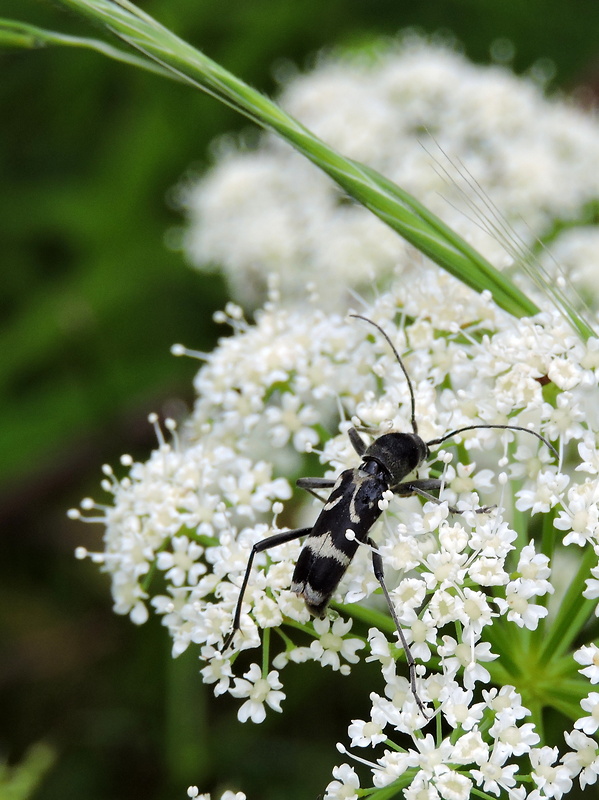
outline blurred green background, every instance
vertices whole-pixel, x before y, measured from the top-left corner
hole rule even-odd
[[[112,614],[107,580],[90,564],[73,560],[75,545],[96,546],[102,531],[66,519],[65,510],[90,494],[101,500],[100,465],[127,451],[143,459],[155,443],[146,417],[150,410],[177,416],[192,401],[191,380],[197,364],[169,356],[169,345],[178,341],[206,350],[219,334],[211,315],[227,301],[226,289],[218,278],[192,272],[164,242],[170,230],[182,222],[168,196],[190,169],[198,173],[209,164],[209,142],[221,132],[247,127],[245,121],[213,100],[187,88],[82,51],[55,49],[0,53],[0,234],[4,256],[0,300],[0,757],[0,799],[30,796],[98,800],[184,798],[188,783],[219,794],[225,787],[243,789],[251,800],[315,798],[326,786],[349,720],[367,713],[369,676],[358,669],[348,680],[315,667],[288,668],[286,712],[259,727],[236,723],[237,702],[213,699],[197,677],[198,663],[194,652],[172,662],[168,636],[155,620],[140,628]],[[591,98],[599,77],[599,4],[592,0],[426,0],[153,0],[142,7],[252,85],[273,92],[272,65],[284,57],[304,66],[310,55],[324,46],[361,43],[412,25],[426,33],[453,31],[473,61],[487,62],[492,41],[506,37],[516,46],[515,69],[526,72],[541,57],[555,62],[554,87],[569,91],[586,87],[581,96]],[[32,0],[0,0],[0,15],[67,32],[100,35],[56,7]],[[50,746],[54,761],[35,791],[27,787],[48,760],[47,751],[29,749],[40,741]]]

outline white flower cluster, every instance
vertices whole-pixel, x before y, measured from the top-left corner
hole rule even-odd
[[[187,792],[187,794],[190,800],[211,800],[211,794],[200,794],[198,788],[195,786],[189,786]],[[220,800],[246,800],[246,795],[242,792],[235,792],[228,790],[221,795]]]
[[[107,467],[104,486],[112,495],[111,506],[84,500],[81,507],[106,527],[104,552],[88,554],[111,576],[115,610],[141,624],[152,608],[171,634],[175,656],[193,643],[206,663],[201,674],[217,695],[228,693],[241,700],[239,719],[260,722],[284,701],[281,673],[287,663],[312,660],[343,674],[363,655],[380,665],[385,691],[372,694],[371,720],[353,720],[349,730],[352,748],[379,747],[369,766],[374,787],[396,785],[408,800],[465,800],[473,789],[518,800],[561,797],[577,775],[581,786],[594,783],[599,772],[599,751],[592,737],[599,726],[599,692],[587,692],[599,679],[599,650],[589,643],[572,657],[567,644],[582,627],[581,602],[591,616],[599,590],[599,461],[598,342],[583,344],[556,313],[518,322],[438,269],[419,262],[405,265],[400,279],[361,313],[381,325],[401,353],[414,387],[419,433],[427,442],[459,427],[478,424],[513,425],[534,429],[553,441],[564,463],[560,466],[547,446],[526,432],[475,429],[457,436],[459,458],[451,460],[452,441],[420,470],[420,477],[442,477],[442,503],[384,497],[382,522],[372,529],[389,576],[392,600],[418,667],[418,692],[429,717],[419,709],[407,679],[396,672],[403,655],[386,609],[380,605],[368,547],[360,547],[333,600],[365,604],[377,627],[361,633],[343,609],[311,624],[303,601],[288,588],[300,545],[295,540],[256,555],[232,649],[222,653],[252,545],[277,530],[276,519],[291,492],[288,477],[302,473],[304,452],[318,446],[329,477],[359,462],[346,434],[351,422],[371,431],[410,430],[410,401],[406,380],[387,344],[362,322],[325,314],[316,308],[281,308],[272,297],[250,326],[232,304],[225,315],[235,334],[222,340],[197,374],[198,399],[190,422],[166,442],[158,425],[159,446],[145,464],[122,459],[129,474],[119,481]],[[594,577],[560,574],[569,590],[559,609],[551,611],[553,557],[565,547],[585,557]],[[539,712],[557,698],[576,721],[559,752],[542,741]],[[359,776],[349,765],[341,765],[327,791],[328,800],[358,797]],[[320,508],[310,503],[304,511],[304,526],[314,520]],[[527,758],[535,785],[524,784],[520,774]],[[243,665],[241,678],[232,670],[240,649]],[[262,644],[262,658],[252,661],[250,652]],[[568,639],[568,624],[580,626]],[[481,504],[496,506],[479,514]]]
[[[289,112],[344,155],[362,161],[406,189],[499,266],[506,263],[506,254],[497,241],[471,222],[470,202],[483,186],[497,210],[529,246],[539,237],[549,236],[566,266],[594,281],[597,228],[591,224],[584,205],[599,198],[599,124],[593,116],[560,99],[548,99],[532,80],[517,77],[503,66],[475,66],[455,51],[411,35],[394,44],[385,43],[377,54],[342,54],[321,59],[311,72],[289,78],[278,101]],[[295,151],[270,135],[264,135],[254,150],[224,142],[212,170],[183,191],[188,223],[183,246],[190,261],[200,269],[221,268],[227,276],[233,296],[246,307],[262,302],[269,274],[278,275],[285,302],[304,297],[306,282],[312,282],[330,305],[346,306],[348,288],[360,288],[391,272],[404,257],[406,244],[369,212],[344,198],[334,183]],[[444,153],[476,179],[476,184],[466,189],[446,161]],[[567,222],[562,248],[558,234],[561,222]]]
[[[382,664],[385,681],[384,696],[371,693],[372,707],[370,720],[353,720],[348,729],[352,747],[375,747],[384,741],[387,747],[374,763],[354,756],[355,760],[370,767],[372,784],[378,788],[393,785],[405,800],[469,799],[474,788],[491,795],[508,797],[512,800],[560,798],[573,787],[573,778],[578,777],[582,789],[595,783],[599,772],[599,749],[596,741],[590,738],[599,724],[592,716],[599,694],[591,693],[581,706],[592,715],[578,720],[573,731],[564,733],[567,750],[560,760],[558,747],[540,746],[540,737],[533,723],[524,721],[531,713],[522,703],[522,699],[512,686],[482,690],[477,703],[472,688],[466,688],[466,683],[434,675],[421,681],[419,690],[426,692],[450,727],[451,735],[440,737],[421,733],[422,722],[413,703],[411,711],[406,711],[405,698],[410,690],[406,679],[397,677],[387,641],[378,632],[370,633],[373,651]],[[356,771],[346,763],[333,770],[334,779],[327,788],[324,800],[357,800],[360,781]],[[520,782],[523,755],[529,759],[533,789]],[[461,662],[467,670],[469,647],[464,647]],[[479,667],[479,681],[489,682],[485,670]],[[402,734],[398,743],[392,742],[390,731]],[[595,665],[595,679],[599,681],[599,667]],[[337,745],[342,754],[348,752],[344,746]],[[494,658],[486,651],[485,658]],[[406,745],[406,734],[411,742]]]

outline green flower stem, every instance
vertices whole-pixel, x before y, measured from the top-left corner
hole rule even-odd
[[[149,565],[149,567],[145,577],[140,584],[143,591],[147,593],[148,592],[154,577],[157,571],[157,557]],[[167,539],[156,549],[156,557],[161,552],[167,550],[171,542]]]
[[[390,800],[391,798],[403,796],[403,792],[413,779],[412,769],[408,774],[403,776],[389,785],[379,789],[370,790],[366,792],[360,792],[360,795],[367,797],[371,800]]]
[[[353,619],[358,620],[372,627],[375,627],[384,633],[391,635],[396,631],[395,625],[388,613],[384,613],[372,608],[353,603],[345,604],[333,603],[330,605],[341,613],[349,615]]]
[[[495,796],[473,786],[471,790],[471,794],[484,800],[496,800]]]
[[[384,743],[386,747],[397,752],[406,753],[407,751],[406,749],[390,739],[385,739]]]
[[[540,548],[540,552],[551,560],[554,556],[557,540],[557,530],[554,525],[555,512],[552,508],[548,513],[544,514],[542,520],[542,531]],[[543,643],[547,636],[547,627],[551,621],[547,616],[539,620],[537,627],[534,631],[530,631],[530,649],[534,652],[541,650],[543,647]],[[535,602],[543,607],[547,607],[552,596],[548,593],[537,598]]]
[[[540,552],[550,558],[552,558],[554,554],[557,540],[558,540],[557,530],[554,525],[555,513],[555,508],[544,514],[542,520],[542,531]]]
[[[555,709],[563,714],[573,721],[585,715],[580,706],[580,701],[587,696],[594,687],[589,684],[588,680],[580,676],[567,678],[562,678],[557,674],[552,687],[547,686],[547,691],[552,696],[551,707]]]
[[[262,644],[262,677],[264,678],[268,675],[270,662],[270,639],[271,629],[268,627],[263,629]]]
[[[435,707],[435,710],[440,712],[435,714],[435,734],[437,742],[442,742],[444,737],[443,721],[444,722],[442,713],[439,711],[440,707],[440,703],[438,701],[434,703]]]
[[[592,547],[587,547],[577,573],[573,579],[560,605],[558,613],[544,642],[540,657],[547,660],[560,657],[571,644],[592,614],[597,602],[593,600],[587,600],[582,595],[585,585],[585,581],[589,576],[590,570],[596,563],[596,555]]]
[[[506,491],[504,500],[507,511],[508,502],[512,504],[509,510],[512,516],[511,525],[512,529],[516,532],[515,550],[512,552],[510,562],[512,570],[516,570],[518,555],[524,547],[531,542],[531,537],[529,528],[530,520],[530,513],[519,511],[516,506],[516,500],[517,494],[523,485],[523,481],[513,479],[510,483],[510,489],[509,493]]]
[[[486,627],[484,639],[490,643],[492,652],[498,655],[498,660],[485,663],[485,668],[489,671],[492,681],[497,684],[506,683],[515,683],[523,674],[522,654],[524,649],[520,635],[521,631],[514,629],[518,626],[512,625],[508,626],[498,619],[493,624]]]
[[[588,682],[578,675],[578,667],[569,652],[563,655],[553,652],[542,651],[533,632],[523,631],[521,636],[515,637],[511,625],[509,632],[505,624],[496,623],[486,631],[486,639],[491,642],[493,651],[499,654],[499,660],[485,664],[495,684],[513,684],[517,690],[522,693],[524,703],[531,711],[533,720],[539,731],[543,729],[542,711],[544,707],[553,707],[571,719],[575,719],[580,716],[580,701],[588,692]],[[588,615],[588,608],[584,611]]]
[[[210,774],[210,715],[208,711],[210,689],[198,680],[198,663],[197,656],[190,647],[186,652],[175,658],[170,657],[170,653],[166,654],[166,690],[164,698],[164,718],[165,722],[164,757],[170,779],[176,784],[184,785],[189,775],[193,774],[198,783],[208,782]]]
[[[507,278],[412,196],[372,169],[342,156],[268,99],[179,38],[126,0],[59,0],[60,4],[100,23],[132,48],[160,66],[161,72],[194,85],[232,107],[259,125],[275,132],[335,180],[341,188],[364,205],[409,242],[442,267],[477,291],[490,291],[499,307],[518,317],[537,313],[538,307]],[[141,59],[135,65],[146,67],[145,59]],[[98,50],[96,43],[88,45]],[[78,42],[85,47],[84,39]]]
[[[287,652],[295,648],[295,643],[291,639],[291,638],[286,635],[281,627],[275,627],[274,630],[284,643],[285,649]]]
[[[589,684],[588,680],[578,675],[573,674],[578,665],[571,660],[570,669],[570,677],[563,677],[557,671],[552,685],[549,690],[551,694],[552,701],[551,705],[571,717],[572,719],[576,719],[581,716],[580,699],[586,697],[592,687]]]
[[[288,626],[295,629],[307,634],[310,638],[314,639],[318,638],[311,623],[307,624],[301,623],[297,621],[290,618],[285,618],[284,623]]]
[[[528,696],[524,704],[528,707],[531,716],[526,718],[533,723],[536,732],[540,738],[540,744],[544,745],[546,741],[545,720],[543,714],[543,702],[538,698],[534,696]]]

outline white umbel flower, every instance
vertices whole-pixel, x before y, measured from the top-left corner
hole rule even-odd
[[[493,199],[493,205],[526,244],[553,229],[553,220],[585,220],[584,204],[597,198],[599,167],[599,122],[562,99],[546,99],[540,86],[501,67],[474,65],[448,47],[409,35],[397,41],[381,43],[375,55],[328,53],[309,74],[294,74],[282,89],[279,104],[341,153],[367,164],[412,193],[491,260],[500,265],[506,261],[504,247],[472,220],[460,194],[462,186],[452,185],[446,174],[445,152],[456,163],[461,163]],[[264,134],[255,150],[234,146],[229,136],[210,172],[183,191],[188,223],[184,244],[189,261],[200,269],[223,269],[234,296],[247,307],[264,301],[269,275],[276,274],[281,295],[287,303],[304,302],[307,282],[329,307],[346,307],[351,287],[361,291],[405,261],[406,244],[364,208],[343,201],[339,188],[314,166],[272,135]],[[553,242],[564,262],[595,290],[596,240],[584,229],[561,225],[566,231]],[[540,398],[540,386],[536,384],[534,371],[511,360],[514,370],[499,382],[506,404]],[[564,389],[578,380],[571,364],[557,360],[546,373]],[[555,268],[549,257],[545,259],[548,270]]]
[[[306,443],[318,440],[318,453],[327,481],[362,461],[349,442],[348,427],[366,422],[372,427],[360,435],[369,443],[388,430],[411,431],[411,402],[406,380],[387,345],[360,322],[323,313],[315,306],[292,310],[271,301],[249,326],[235,309],[228,309],[235,333],[221,342],[200,369],[195,384],[201,392],[189,421],[168,440],[156,422],[158,447],[145,463],[124,459],[122,479],[106,467],[102,486],[111,494],[111,504],[99,506],[87,498],[75,514],[105,525],[104,550],[86,554],[110,576],[117,609],[141,623],[152,612],[160,617],[173,642],[173,655],[193,647],[204,660],[200,675],[217,696],[227,694],[239,699],[239,720],[257,722],[282,709],[284,674],[300,671],[307,661],[331,668],[342,677],[364,656],[374,673],[367,687],[372,709],[351,723],[348,739],[361,755],[376,746],[376,756],[365,762],[374,788],[400,782],[406,797],[462,798],[476,790],[520,800],[530,788],[541,797],[558,796],[579,775],[579,782],[592,782],[595,762],[587,742],[598,730],[595,653],[589,642],[574,653],[558,651],[548,598],[554,590],[554,545],[585,559],[592,573],[577,570],[557,612],[558,631],[585,620],[563,607],[593,611],[599,588],[599,564],[589,523],[593,501],[588,470],[576,470],[581,446],[585,464],[593,468],[599,433],[585,417],[583,431],[573,424],[555,428],[562,466],[546,443],[525,432],[473,428],[431,449],[430,460],[418,468],[418,480],[459,480],[436,500],[382,493],[381,521],[368,531],[383,560],[392,604],[416,665],[409,677],[399,636],[372,569],[373,544],[360,546],[332,598],[333,611],[312,623],[303,599],[289,589],[302,542],[290,541],[256,553],[255,546],[276,533],[282,511],[292,515],[290,476],[300,470]],[[432,267],[406,262],[414,280],[395,282],[361,313],[378,323],[401,348],[413,385],[419,433],[427,443],[465,425],[511,424],[543,434],[555,421],[545,408],[565,392],[554,383],[539,382],[541,401],[503,380],[514,358],[526,367],[517,374],[546,376],[554,356],[579,365],[581,353],[558,314],[541,313],[534,321],[510,319],[490,303]],[[559,687],[571,709],[585,694],[563,758],[541,751],[538,705],[552,703],[551,670],[558,668],[569,678]],[[348,798],[362,791],[350,766],[337,769],[326,796]],[[308,497],[293,525],[308,531],[323,505]],[[598,390],[582,382],[567,390],[570,402],[586,409]],[[237,632],[223,653],[252,552]],[[448,353],[459,342],[460,357],[439,359],[441,338]],[[537,776],[536,788],[523,782],[519,765]],[[507,418],[503,408],[510,391],[516,404]],[[270,433],[272,426],[282,426],[275,451]],[[507,464],[519,466],[512,485]],[[476,482],[478,469],[492,473]],[[476,461],[476,469],[456,467]],[[250,657],[262,646],[261,658]]]

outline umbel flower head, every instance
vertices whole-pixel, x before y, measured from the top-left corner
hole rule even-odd
[[[406,676],[405,656],[373,573],[369,548],[360,547],[336,593],[328,617],[313,623],[303,602],[289,587],[301,544],[294,540],[256,555],[232,648],[223,652],[252,545],[278,530],[277,517],[284,505],[291,514],[291,479],[305,473],[308,452],[318,453],[325,477],[360,464],[346,433],[353,423],[372,438],[389,430],[410,431],[411,404],[406,380],[387,343],[369,325],[312,307],[284,308],[272,297],[250,326],[235,305],[220,317],[233,327],[201,367],[194,382],[199,395],[191,418],[179,432],[168,422],[169,442],[156,421],[159,445],[145,464],[123,457],[123,478],[106,469],[104,484],[112,502],[100,506],[87,499],[81,506],[105,527],[104,551],[88,554],[110,575],[115,610],[140,624],[152,613],[160,616],[172,639],[174,656],[193,646],[203,661],[201,675],[217,695],[228,693],[240,700],[239,719],[261,722],[269,711],[283,710],[285,665],[313,660],[343,676],[361,657],[372,663],[371,717],[350,722],[348,746],[363,768],[339,765],[325,795],[329,799],[356,797],[361,784],[412,798],[468,799],[472,790],[513,798],[561,797],[577,780],[583,787],[597,781],[599,754],[594,737],[599,725],[599,650],[582,629],[593,616],[599,583],[597,341],[582,342],[556,312],[518,321],[497,309],[487,295],[478,295],[420,259],[402,263],[401,275],[372,303],[365,302],[356,310],[381,326],[401,354],[413,384],[419,433],[427,442],[468,424],[511,425],[534,429],[555,444],[560,459],[538,439],[523,432],[475,429],[434,450],[417,477],[442,479],[441,503],[412,497],[384,499],[382,520],[371,531],[387,570],[392,602],[417,665],[417,690],[427,715],[420,710]],[[550,705],[570,720],[564,735],[546,741],[541,712]],[[301,513],[304,527],[316,518],[322,505],[309,497]],[[370,758],[357,758],[364,748],[373,748]],[[309,470],[319,469],[312,454]]]
[[[396,41],[388,40],[367,52],[334,52],[320,58],[314,68],[302,75],[290,70],[284,75],[279,104],[342,154],[369,165],[415,196],[501,269],[509,260],[497,236],[489,235],[487,224],[472,225],[472,216],[481,213],[470,202],[483,189],[502,220],[495,233],[511,225],[518,240],[531,247],[548,240],[564,268],[575,272],[595,293],[598,232],[590,206],[599,198],[599,125],[596,118],[563,98],[547,98],[539,81],[514,75],[505,65],[476,66],[449,46],[407,34]],[[253,149],[227,138],[217,150],[213,167],[182,191],[188,221],[183,244],[189,262],[201,269],[223,269],[234,298],[246,308],[262,304],[269,274],[277,274],[284,302],[302,302],[306,283],[311,281],[326,298],[327,308],[345,308],[349,290],[368,291],[372,281],[388,276],[405,258],[406,244],[370,212],[348,200],[333,183],[314,166],[271,134],[264,134]],[[472,175],[467,193],[452,164]],[[491,206],[477,197],[474,204],[490,213]]]

